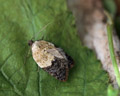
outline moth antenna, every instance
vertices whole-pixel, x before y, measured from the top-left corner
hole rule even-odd
[[[33,42],[34,44],[35,38],[36,36],[36,39],[40,32],[42,32],[45,28],[49,27],[47,26],[49,25],[53,22],[50,22],[44,26],[39,32],[36,33],[38,34],[34,34],[36,35],[32,37],[31,40],[28,41],[28,45],[31,46],[32,46]],[[43,37],[39,40],[43,40],[44,38],[44,36],[41,36]]]
[[[50,22],[43,27],[36,35],[35,34],[36,39],[40,32],[41,32],[46,29],[44,28],[47,28],[48,26],[49,25],[53,22]],[[42,39],[42,41],[44,37],[43,35]]]

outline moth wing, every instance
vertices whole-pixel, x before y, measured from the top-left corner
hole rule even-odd
[[[47,52],[52,55],[58,58],[65,59],[67,60],[67,58],[65,54],[62,49],[58,48],[53,48],[51,49],[47,49]]]
[[[74,66],[74,61],[73,60],[69,55],[65,54],[66,53],[62,50],[64,49],[58,48],[53,48],[55,49],[51,48],[53,49],[48,49],[47,52],[48,52],[54,56],[60,59],[64,59],[67,63],[68,61],[68,67],[71,68]]]
[[[71,68],[74,66],[74,62],[72,58],[70,58],[72,57],[68,55],[62,50],[64,49],[58,48],[57,49],[60,53],[68,62],[68,67]]]
[[[46,51],[50,54],[54,56],[55,56],[55,60],[53,61],[52,62],[52,66],[45,68],[43,69],[46,71],[57,79],[61,81],[66,81],[68,78],[69,69],[73,66],[73,60],[69,58],[71,57],[66,54],[65,53],[62,49],[58,48],[53,48],[51,49],[47,49]]]

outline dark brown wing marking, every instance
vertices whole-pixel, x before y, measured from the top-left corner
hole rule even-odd
[[[55,61],[52,61],[52,66],[46,68],[42,68],[49,73],[49,74],[53,76],[57,79],[61,81],[66,81],[68,77],[69,68],[68,67],[68,61],[67,61],[64,59],[55,58]]]
[[[68,77],[69,69],[72,68],[73,64],[73,59],[72,61],[71,57],[67,56],[68,60],[65,59],[55,58],[55,61],[52,61],[52,66],[46,68],[42,68],[49,73],[49,74],[53,76],[57,79],[61,81],[67,81]]]

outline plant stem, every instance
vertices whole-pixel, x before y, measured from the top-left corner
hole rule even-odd
[[[109,45],[110,55],[114,69],[115,74],[116,78],[119,88],[120,88],[120,75],[117,63],[114,51],[113,42],[112,36],[113,26],[112,24],[108,24],[107,27],[107,32]]]

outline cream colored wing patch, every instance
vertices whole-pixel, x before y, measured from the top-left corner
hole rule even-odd
[[[47,49],[46,51],[52,55],[53,56],[58,58],[62,58],[60,59],[64,58],[59,52],[56,48],[52,49]]]
[[[65,58],[63,59],[67,59],[65,54],[61,48],[53,48],[51,49],[47,49],[46,51],[55,57],[62,59]]]
[[[58,48],[57,48],[51,43],[46,41],[40,40],[42,41],[35,41],[32,46],[32,52],[33,58],[40,67],[43,68],[48,67],[52,65],[52,61],[56,60],[55,59],[55,57],[62,59],[66,59],[67,60],[66,56],[65,55],[65,54],[62,49]]]
[[[43,68],[48,67],[52,65],[52,61],[54,61],[54,56],[46,51],[47,50],[50,48],[54,48],[54,45],[50,44],[45,41],[35,41],[32,46],[32,52],[33,58],[40,67]]]

